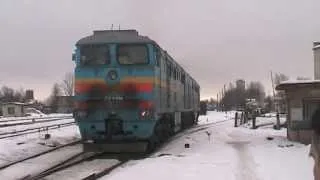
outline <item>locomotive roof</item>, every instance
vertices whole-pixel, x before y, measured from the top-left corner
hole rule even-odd
[[[155,43],[155,42],[146,36],[140,36],[136,30],[99,30],[93,32],[93,35],[85,37],[81,39],[76,43],[77,45],[96,44],[115,43]]]
[[[88,36],[81,39],[75,44],[78,45],[82,45],[97,44],[118,43],[133,43],[131,44],[140,43],[150,43],[155,44],[159,46],[155,41],[146,36],[143,36],[139,35],[138,31],[137,31],[133,29],[130,29],[126,30],[99,30],[93,31],[93,35]],[[186,75],[192,79],[195,84],[200,85],[180,66],[179,66],[186,74]],[[166,54],[174,61],[172,57],[167,53]],[[174,63],[178,64],[177,62]]]

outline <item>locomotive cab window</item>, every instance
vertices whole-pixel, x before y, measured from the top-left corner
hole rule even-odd
[[[132,64],[147,64],[148,62],[148,57],[147,46],[143,45],[119,45],[117,49],[117,57],[119,64],[129,65]]]
[[[80,49],[81,56],[80,63],[82,65],[101,65],[110,64],[110,59],[109,50],[108,46],[104,45],[85,45],[87,46],[82,46]]]

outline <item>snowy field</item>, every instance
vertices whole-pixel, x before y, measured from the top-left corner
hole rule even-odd
[[[6,139],[0,139],[0,166],[12,161],[24,158],[52,148],[53,146],[57,146],[78,140],[80,139],[80,134],[76,125],[64,127],[58,129],[50,130],[49,133],[52,137],[49,139],[44,139],[45,132],[43,132],[14,137]],[[1,178],[1,172],[0,175]]]
[[[56,121],[53,121],[38,123],[22,125],[12,126],[4,127],[0,127],[0,133],[4,133],[11,132],[20,131],[28,129],[35,128],[43,127],[53,125],[66,123],[70,123],[75,122],[73,118],[69,118],[67,119],[60,120]]]
[[[80,134],[76,125],[70,125],[72,126],[62,127],[55,129],[49,130],[48,132],[44,131],[41,132],[3,139],[0,139],[0,166],[10,163],[10,162],[25,158],[50,149],[54,147],[73,142],[80,139]],[[60,161],[64,160],[70,156],[74,154],[78,153],[82,151],[81,145],[76,146],[72,146],[68,147],[62,149],[34,159],[28,160],[25,162],[17,164],[0,171],[0,175],[1,179],[18,179],[24,176],[29,173],[34,173],[45,169]],[[56,121],[14,126],[8,127],[4,127],[0,128],[0,133],[7,132],[12,132],[27,129],[40,127],[57,124],[74,122],[74,118],[67,118],[67,119]],[[51,114],[44,117],[66,117],[71,116],[70,114]],[[47,132],[52,136],[48,139],[45,139],[44,137]],[[16,119],[12,117],[10,118],[2,118],[8,120]]]
[[[37,114],[33,113],[31,116],[17,117],[4,117],[0,116],[0,122],[3,121],[17,120],[21,120],[23,121],[24,119],[41,118],[49,118],[58,117],[56,118],[63,117],[72,117],[72,114],[63,114],[59,113],[45,114]]]
[[[151,179],[155,180],[172,179],[194,180],[197,179],[238,180],[312,180],[313,161],[308,155],[309,147],[302,144],[291,142],[286,139],[286,129],[278,130],[273,130],[271,126],[253,130],[244,126],[236,128],[233,127],[234,123],[234,113],[208,112],[208,115],[200,117],[200,125],[230,119],[224,122],[210,125],[209,128],[191,133],[185,132],[185,135],[172,141],[149,158],[143,160],[131,161],[126,166],[117,169],[109,175],[102,178],[103,179],[121,180],[130,179]],[[190,144],[190,148],[185,148],[186,143]],[[272,137],[274,140],[267,140],[267,137]]]

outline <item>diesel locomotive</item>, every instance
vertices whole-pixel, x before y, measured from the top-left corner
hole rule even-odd
[[[197,122],[200,110],[200,88],[198,83],[155,41],[145,36],[141,36],[136,30],[95,30],[92,35],[84,37],[77,41],[75,51],[72,56],[76,66],[74,70],[75,77],[74,96],[75,105],[74,110],[74,117],[80,131],[84,149],[86,151],[132,152],[151,150],[158,144],[164,141],[177,132],[191,126]]]

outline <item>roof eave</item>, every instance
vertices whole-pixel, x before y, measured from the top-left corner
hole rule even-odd
[[[320,82],[310,82],[306,83],[285,83],[277,85],[275,89],[278,90],[286,90],[294,88],[304,88],[315,87],[319,87],[320,89]]]

